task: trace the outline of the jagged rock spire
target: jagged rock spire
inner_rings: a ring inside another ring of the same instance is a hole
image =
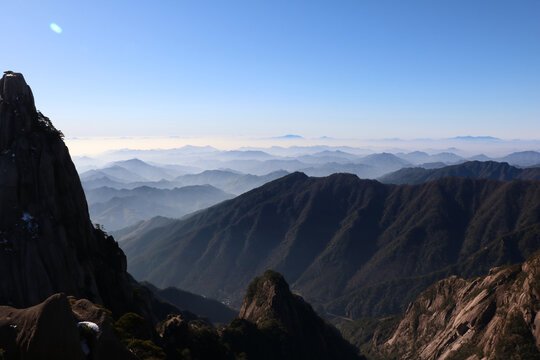
[[[0,81],[0,151],[5,150],[10,148],[14,139],[21,134],[25,134],[30,133],[36,124],[38,118],[38,114],[35,107],[33,94],[29,86],[27,85],[23,75],[12,71],[6,71]]]
[[[133,301],[129,276],[126,271],[125,256],[114,240],[94,228],[89,217],[85,196],[76,170],[60,132],[56,130],[48,119],[36,110],[33,95],[22,74],[6,71],[0,81],[0,272],[0,305],[11,305],[19,307],[31,306],[58,292],[85,298],[107,306],[118,313],[124,312],[125,305]]]
[[[9,103],[20,103],[34,106],[34,100],[32,92],[29,86],[27,85],[23,75],[12,71],[5,71],[3,76],[0,82],[0,87],[1,91],[0,95],[0,99]]]

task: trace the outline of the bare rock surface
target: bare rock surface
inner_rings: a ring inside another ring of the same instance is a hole
[[[372,347],[382,358],[397,359],[438,359],[442,360],[459,359],[479,360],[504,359],[540,359],[540,253],[536,253],[521,265],[506,266],[492,269],[487,276],[467,280],[453,276],[438,282],[422,293],[408,308],[403,318],[386,341],[382,342],[376,338],[372,338]]]
[[[39,305],[24,309],[18,309],[7,306],[0,306],[0,348],[5,351],[4,356],[8,359],[35,359],[76,360],[85,358],[81,348],[78,329],[69,302],[64,294],[55,294]]]

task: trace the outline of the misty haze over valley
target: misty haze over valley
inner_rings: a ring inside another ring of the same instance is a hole
[[[75,156],[74,160],[85,191],[92,220],[104,226],[106,230],[114,231],[157,216],[180,218],[241,194],[293,172],[302,172],[309,176],[324,177],[336,173],[347,173],[355,175],[362,179],[375,179],[387,183],[412,183],[405,177],[413,171],[417,176],[422,169],[433,171],[453,166],[459,170],[468,162],[492,162],[503,163],[525,173],[522,178],[538,178],[538,173],[534,174],[534,168],[540,167],[540,152],[531,150],[514,152],[498,157],[490,157],[484,154],[467,155],[467,151],[455,148],[442,151],[430,150],[424,151],[376,152],[363,147],[335,146],[316,145],[232,150],[219,150],[210,146],[192,146],[163,150],[112,150],[98,156]],[[492,174],[473,171],[469,173],[459,171],[434,177],[457,176],[492,178],[504,180],[511,179]],[[503,142],[497,138],[471,138],[465,140],[477,147],[484,143]],[[510,177],[521,178],[515,173]]]

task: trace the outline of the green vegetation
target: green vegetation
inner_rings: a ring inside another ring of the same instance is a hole
[[[45,116],[39,111],[36,113],[38,114],[37,123],[38,125],[46,134],[56,136],[63,140],[64,138],[64,134],[54,126],[49,118]]]
[[[158,325],[158,331],[163,334],[167,334],[164,338],[164,351],[173,359],[214,359],[233,360],[230,349],[225,345],[218,332],[212,325],[199,319],[189,320],[179,315],[169,315],[168,319],[162,323]]]
[[[162,348],[156,345],[150,340],[133,339],[126,341],[126,347],[136,355],[139,359],[144,360],[162,360],[166,359],[166,355]]]
[[[366,356],[370,359],[376,360],[383,359],[387,359],[387,353],[384,357],[375,352],[372,346],[372,341],[375,341],[380,344],[388,341],[396,329],[403,316],[401,314],[378,319],[372,318],[362,318],[352,321],[345,321],[337,325],[337,326],[344,338],[350,342],[358,348],[360,353]]]
[[[496,344],[495,351],[495,360],[535,360],[540,358],[540,353],[536,347],[535,340],[528,325],[526,323],[520,313],[513,313],[509,318],[505,326],[503,334],[500,341]]]
[[[137,314],[133,313],[127,313],[120,317],[114,324],[114,329],[119,338],[123,340],[132,339],[142,339],[147,340],[152,337],[152,325],[145,319],[141,316]]]
[[[252,301],[253,297],[257,295],[263,295],[262,289],[266,281],[270,281],[272,283],[286,286],[288,289],[288,286],[285,280],[281,274],[275,271],[271,270],[266,270],[264,274],[255,278],[249,285],[247,289],[246,296],[246,301]],[[256,301],[257,306],[261,306],[263,298],[259,296]]]
[[[126,313],[117,320],[113,325],[114,330],[119,339],[123,342],[126,347],[142,360],[161,360],[167,358],[164,350],[152,341],[153,335],[153,328],[151,323],[140,315],[133,313]]]
[[[283,359],[283,348],[289,348],[290,344],[280,331],[279,325],[269,323],[267,327],[263,330],[259,329],[256,325],[248,321],[241,319],[234,319],[227,327],[220,330],[223,341],[232,352],[240,359],[244,358],[251,359]]]

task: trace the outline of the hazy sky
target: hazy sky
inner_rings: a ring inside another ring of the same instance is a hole
[[[427,0],[423,1],[349,0],[257,0],[83,1],[1,0],[0,32],[3,38],[0,56],[0,69],[23,72],[35,95],[38,107],[68,136],[275,136],[292,133],[308,137],[387,138],[447,137],[461,135],[489,135],[504,138],[540,138],[540,0]]]

